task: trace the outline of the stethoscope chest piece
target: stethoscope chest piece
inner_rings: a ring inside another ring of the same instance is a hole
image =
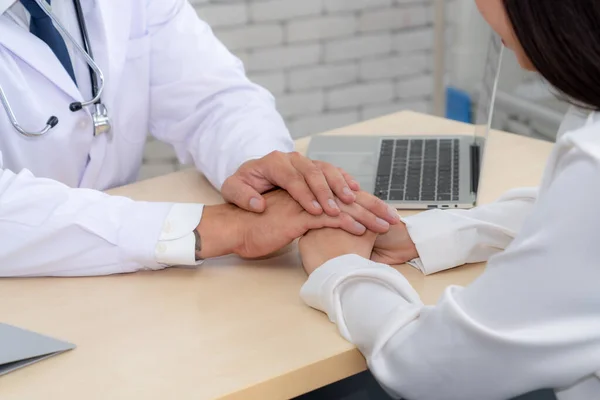
[[[52,14],[50,5],[44,0],[34,0],[44,13],[53,21],[54,25],[61,34],[71,42],[77,51],[85,60],[90,71],[90,77],[92,81],[92,92],[93,98],[90,100],[71,103],[68,108],[73,112],[77,112],[88,106],[93,106],[93,110],[92,115],[94,127],[94,137],[111,131],[111,123],[108,116],[108,112],[101,100],[101,96],[105,86],[105,81],[103,72],[94,61],[93,56],[81,5],[79,0],[73,0],[84,47],[80,45],[57,19],[55,15]],[[47,120],[46,125],[43,129],[36,131],[29,131],[24,129],[18,122],[4,91],[0,84],[0,103],[5,110],[13,127],[23,136],[32,137],[40,137],[46,134],[60,122],[56,116],[52,116]]]
[[[92,115],[94,127],[94,137],[105,133],[109,133],[111,129],[111,124],[106,107],[101,103],[95,105],[95,109]]]

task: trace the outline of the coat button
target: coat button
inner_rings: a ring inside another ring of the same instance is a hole
[[[158,252],[158,253],[163,254],[167,251],[167,246],[163,243],[159,243],[156,248]]]
[[[81,118],[78,123],[78,128],[84,130],[82,129],[86,129],[89,127],[89,123],[87,118]]]

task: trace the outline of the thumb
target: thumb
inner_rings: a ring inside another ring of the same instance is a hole
[[[371,255],[371,261],[378,263],[389,264],[387,263],[388,259],[388,258],[381,255],[376,251],[374,250]]]
[[[388,252],[380,249],[374,248],[374,249],[371,255],[371,261],[378,263],[389,265],[395,265],[402,264],[410,260],[404,260],[399,257],[393,253]]]
[[[221,192],[222,195],[225,200],[247,211],[259,213],[265,212],[266,204],[264,198],[251,186],[238,177],[236,176],[230,176],[225,182],[222,187]]]

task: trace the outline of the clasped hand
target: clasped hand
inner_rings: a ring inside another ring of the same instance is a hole
[[[334,217],[323,214],[315,216],[309,213],[284,190],[277,190],[265,194],[266,210],[260,214],[246,211],[232,204],[225,204],[206,207],[198,230],[202,239],[202,258],[210,258],[230,254],[235,254],[247,258],[258,258],[273,253],[301,237],[300,248],[305,268],[309,273],[330,259],[346,254],[357,254],[368,258],[372,257],[375,261],[393,264],[404,262],[414,257],[415,250],[404,225],[400,222],[390,227],[377,222],[378,217],[358,204],[360,202],[373,202],[372,207],[388,207],[384,203],[365,192],[356,192],[357,202],[349,205],[337,200],[340,214]],[[365,225],[356,221],[361,220]]]
[[[309,275],[328,261],[341,256],[351,254],[358,255],[376,262],[391,265],[403,264],[418,257],[417,249],[412,241],[404,224],[400,223],[394,226],[385,234],[377,234],[373,232],[367,232],[361,236],[355,236],[338,229],[324,228],[310,231],[299,240],[299,247],[304,269]]]
[[[404,228],[395,209],[374,196],[360,190],[358,183],[344,171],[330,164],[309,159],[297,153],[274,152],[261,159],[246,161],[221,187],[223,196],[230,204],[206,207],[200,224],[197,229],[201,238],[201,257],[209,258],[234,253],[247,258],[261,257],[275,252],[310,231],[303,241],[303,248],[316,249],[302,252],[304,258],[308,253],[325,255],[325,250],[335,248],[339,251],[350,251],[353,244],[358,245],[375,240],[376,234],[384,234],[393,228],[393,232],[402,232]],[[385,247],[381,248],[381,262],[391,255]],[[387,239],[385,235],[376,240],[380,243],[393,242],[395,238]],[[306,245],[320,239],[324,240],[316,245]],[[348,246],[330,246],[338,242]]]
[[[232,204],[225,204],[205,207],[202,219],[198,229],[202,242],[202,258],[210,258],[233,253],[246,258],[256,258],[270,254],[284,247],[309,231],[325,228],[333,228],[347,232],[351,236],[362,236],[367,230],[383,233],[389,230],[390,224],[369,211],[374,209],[380,213],[388,212],[388,206],[373,196],[363,192],[356,192],[357,202],[350,204],[345,204],[337,198],[336,201],[340,211],[336,217],[325,214],[313,215],[308,212],[284,190],[275,190],[264,195],[266,206],[265,211],[261,213],[248,212]],[[369,210],[358,204],[369,204]]]

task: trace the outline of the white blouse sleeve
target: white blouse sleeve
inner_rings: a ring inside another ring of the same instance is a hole
[[[448,287],[436,306],[424,307],[410,284],[395,269],[354,256],[345,256],[331,261],[316,271],[302,289],[302,297],[312,307],[325,311],[347,339],[356,344],[366,357],[373,373],[391,394],[413,400],[507,399],[540,388],[569,388],[585,381],[590,393],[582,398],[594,400],[600,391],[600,382],[594,374],[600,369],[600,262],[599,230],[600,224],[600,141],[597,130],[576,135],[566,135],[551,161],[535,208],[510,246],[492,259],[482,277],[468,288]],[[473,248],[475,242],[482,243],[476,236],[478,230],[473,232],[472,241],[450,242]],[[440,254],[445,252],[453,246],[440,243]],[[506,243],[494,243],[489,247],[503,247]]]
[[[520,230],[523,223],[530,213],[537,198],[537,188],[522,188],[509,191],[497,201],[491,204],[477,207],[471,210],[433,210],[403,219],[411,237],[417,248],[420,258],[410,263],[427,275],[468,263],[487,261],[493,255],[503,250],[509,245]]]

